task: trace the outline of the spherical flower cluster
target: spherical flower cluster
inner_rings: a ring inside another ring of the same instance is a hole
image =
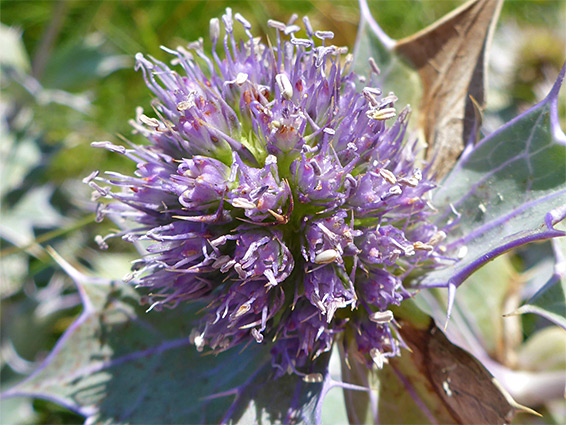
[[[106,142],[93,144],[123,154],[138,165],[133,177],[109,172],[103,178],[95,173],[87,180],[97,195],[114,201],[100,204],[99,215],[135,223],[118,235],[130,242],[151,241],[144,257],[136,261],[131,279],[140,287],[148,288],[144,300],[151,310],[174,307],[186,301],[205,301],[204,315],[190,337],[198,349],[224,350],[241,343],[272,341],[272,360],[279,373],[302,373],[312,359],[330,350],[338,335],[345,335],[357,348],[361,360],[381,366],[385,359],[400,352],[393,315],[388,309],[410,295],[402,283],[405,277],[419,269],[434,267],[443,233],[427,220],[433,210],[426,198],[433,185],[416,166],[413,148],[403,142],[409,109],[396,113],[394,94],[384,95],[373,83],[377,69],[367,79],[348,71],[353,59],[346,48],[328,45],[333,33],[313,30],[307,17],[303,19],[306,38],[296,37],[302,30],[293,19],[287,24],[269,20],[277,38],[266,44],[251,34],[249,21],[228,9],[222,20],[225,31],[222,38],[219,19],[210,20],[211,55],[205,53],[202,40],[174,50],[163,49],[174,57],[171,65],[137,54],[137,66],[155,97],[153,119],[139,111],[133,127],[150,142],[125,148]],[[238,42],[233,34],[239,22],[248,40]],[[224,54],[216,54],[220,43]],[[107,237],[98,239],[103,247]]]

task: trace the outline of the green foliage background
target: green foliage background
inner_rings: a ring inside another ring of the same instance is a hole
[[[94,236],[110,230],[111,224],[94,224],[92,213],[87,210],[89,189],[79,181],[94,170],[131,171],[131,165],[116,155],[89,146],[92,141],[107,140],[119,142],[118,134],[133,140],[128,122],[139,104],[149,110],[150,97],[140,73],[133,72],[133,56],[138,52],[169,60],[159,45],[175,47],[203,37],[208,48],[208,25],[210,18],[220,16],[228,5],[252,22],[255,34],[266,35],[268,19],[287,21],[291,14],[308,15],[315,28],[335,31],[334,44],[354,47],[359,16],[358,5],[355,1],[99,1],[62,0],[53,1],[3,0],[0,4],[0,20],[3,25],[18,30],[24,54],[21,70],[39,82],[43,90],[62,90],[86,101],[88,105],[81,111],[53,102],[42,102],[37,94],[30,94],[3,63],[0,83],[2,112],[6,132],[1,133],[3,175],[18,172],[21,176],[8,185],[5,180],[0,183],[2,223],[22,233],[20,238],[8,237],[5,228],[0,233],[0,270],[2,306],[1,349],[11,345],[24,364],[18,372],[4,354],[0,367],[1,390],[23,378],[23,371],[39,364],[80,310],[73,285],[58,269],[44,249],[49,244],[76,266],[90,269],[100,276],[119,278],[126,273],[133,254],[130,246],[118,240],[113,242],[109,251],[101,252],[94,242]],[[541,1],[510,1],[505,4],[495,38],[499,50],[497,60],[492,67],[488,114],[495,120],[505,120],[542,98],[564,62],[566,2]],[[463,2],[457,1],[392,1],[370,1],[370,8],[386,32],[393,38],[401,38],[420,30]],[[0,423],[58,424],[82,422],[82,418],[44,401],[2,401]],[[43,315],[37,313],[53,294],[61,305]],[[36,198],[28,198],[29,193],[39,193]],[[561,115],[565,114],[563,101]]]

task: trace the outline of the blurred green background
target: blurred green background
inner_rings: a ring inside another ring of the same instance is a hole
[[[133,70],[133,56],[138,52],[169,60],[159,46],[177,47],[203,36],[208,49],[208,24],[211,17],[219,17],[228,5],[242,14],[254,25],[254,34],[266,36],[268,18],[287,22],[292,13],[309,16],[315,28],[335,31],[334,44],[354,47],[359,16],[358,4],[354,1],[82,1],[76,0],[42,1],[4,0],[0,3],[0,166],[0,295],[2,299],[0,376],[2,389],[10,386],[32,371],[47,354],[62,333],[80,311],[79,300],[71,282],[59,269],[44,249],[51,245],[71,263],[104,277],[119,278],[127,272],[133,255],[130,245],[117,240],[113,241],[109,251],[101,252],[94,242],[94,235],[107,233],[113,227],[111,223],[94,224],[90,191],[80,180],[95,170],[132,171],[130,163],[104,150],[91,148],[91,141],[109,140],[118,144],[120,135],[135,141],[128,123],[138,105],[149,108],[150,97],[141,75]],[[506,1],[494,38],[486,125],[492,129],[543,97],[556,77],[564,60],[565,42],[566,1]],[[401,38],[420,30],[463,2],[459,1],[392,1],[370,1],[371,11],[387,33],[394,38]],[[1,403],[1,424],[37,424],[80,423],[82,418],[45,401],[9,400]]]

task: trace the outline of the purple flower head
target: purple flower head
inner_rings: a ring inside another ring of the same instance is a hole
[[[228,9],[222,20],[211,19],[212,53],[205,52],[201,41],[173,50],[165,49],[172,57],[171,65],[137,54],[137,66],[155,97],[155,117],[148,117],[139,110],[133,128],[150,142],[146,145],[116,146],[106,142],[95,144],[129,157],[138,167],[131,177],[111,172],[88,181],[98,198],[110,199],[99,207],[99,219],[108,214],[125,228],[119,235],[129,242],[151,241],[145,256],[136,261],[129,279],[148,292],[143,301],[153,310],[176,307],[181,302],[202,301],[202,318],[190,336],[198,349],[224,350],[243,342],[266,343],[273,341],[273,364],[281,372],[308,373],[309,362],[329,350],[338,338],[357,346],[361,361],[381,365],[385,358],[399,353],[390,305],[398,305],[412,293],[402,285],[406,276],[437,265],[444,233],[427,220],[434,211],[426,196],[433,187],[425,170],[417,168],[413,146],[403,143],[409,109],[397,113],[394,94],[383,96],[372,75],[367,80],[350,72],[351,57],[345,48],[331,45],[332,32],[313,31],[306,17],[304,38],[298,25],[268,21],[275,34],[271,45],[254,38],[248,21]],[[233,34],[235,25],[242,25],[248,40],[237,41]],[[104,248],[106,238],[98,238]]]

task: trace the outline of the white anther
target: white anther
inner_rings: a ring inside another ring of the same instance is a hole
[[[415,177],[411,177],[409,178],[403,178],[399,180],[399,184],[400,183],[406,186],[412,187],[416,187],[418,185],[418,181]]]
[[[194,344],[196,347],[197,351],[201,352],[203,350],[205,343],[204,337],[204,333],[200,333],[200,334],[195,330],[193,330],[190,335],[189,338],[190,342]]]
[[[235,260],[231,259],[228,261],[220,267],[220,271],[223,273],[227,272],[236,262]]]
[[[245,279],[247,276],[247,274],[240,263],[236,263],[233,267],[234,269],[237,273],[240,279]]]
[[[144,67],[149,70],[153,70],[154,69],[154,65],[149,60],[145,59],[141,53],[137,53],[136,55],[135,53],[135,59],[136,63],[135,68],[136,72],[140,67]]]
[[[100,235],[96,235],[95,237],[95,241],[101,250],[107,250],[108,248],[108,244],[106,243],[104,238]]]
[[[281,31],[285,31],[286,27],[287,26],[283,23],[275,20],[270,19],[266,22],[269,27],[277,29]]]
[[[301,29],[299,26],[295,25],[287,25],[284,31],[285,36],[286,35],[292,34],[301,30]]]
[[[372,70],[372,71],[378,75],[380,75],[381,72],[378,66],[375,61],[371,56],[368,61],[369,61],[370,66]]]
[[[199,37],[199,39],[195,41],[191,42],[187,44],[187,49],[192,50],[199,51],[203,51],[204,49],[204,41],[202,37]],[[177,49],[179,51],[192,60],[192,55],[186,50],[181,46],[178,46]]]
[[[369,86],[368,87],[364,87],[363,91],[374,95],[376,96],[380,96],[382,94],[382,90],[378,88]]]
[[[464,258],[467,254],[468,253],[468,249],[467,246],[463,246],[458,250],[457,257],[460,259]]]
[[[287,26],[291,26],[292,25],[296,22],[298,18],[298,14],[294,13],[293,13],[289,19],[287,23]]]
[[[224,255],[217,258],[212,265],[213,268],[215,269],[219,269],[231,260],[231,257],[227,255]]]
[[[402,194],[402,190],[401,187],[396,185],[391,187],[388,192],[391,195],[398,195]]]
[[[210,245],[215,248],[217,247],[225,244],[227,240],[227,236],[223,235],[215,239],[209,241]]]
[[[316,255],[314,261],[317,264],[328,264],[333,262],[340,258],[340,254],[335,250],[333,249],[329,249],[324,251],[323,251]]]
[[[298,38],[294,38],[290,40],[293,45],[301,46],[306,47],[312,47],[314,43],[313,42],[313,41],[309,39]]]
[[[264,162],[265,167],[278,164],[277,163],[277,158],[275,155],[271,154],[267,156]]]
[[[328,128],[324,128],[323,132],[330,135],[335,135],[335,133],[336,133],[334,129],[330,128],[326,127]]]
[[[251,308],[249,304],[242,304],[235,313],[233,317],[233,318],[237,318],[243,315],[248,312]]]
[[[159,127],[160,123],[157,119],[148,117],[146,115],[142,114],[139,117],[140,121],[144,124],[150,127],[157,128]]]
[[[383,324],[388,323],[392,321],[394,317],[392,311],[388,310],[380,312],[376,312],[369,316],[370,321],[375,322],[373,323]]]
[[[244,28],[248,30],[252,28],[252,26],[249,21],[246,20],[240,13],[236,13],[234,18],[244,26]]]
[[[407,256],[411,256],[415,255],[415,249],[413,245],[406,245],[402,247],[403,250],[405,255]]]
[[[232,205],[237,208],[250,209],[258,208],[257,207],[254,203],[244,198],[236,198],[231,201]]]
[[[276,81],[280,91],[283,97],[288,100],[291,100],[293,96],[293,88],[289,79],[286,74],[281,73],[283,74],[277,74],[276,77]]]
[[[384,107],[389,105],[393,106],[393,105],[398,99],[398,97],[392,92],[391,92],[379,102],[379,107]]]
[[[424,251],[431,251],[435,248],[431,245],[430,244],[426,244],[420,241],[417,241],[413,243],[413,246],[415,250]]]
[[[384,364],[384,357],[381,353],[377,348],[371,348],[369,354],[373,361],[379,369],[382,369]]]
[[[319,383],[323,381],[323,375],[319,373],[312,373],[307,375],[306,374],[303,378],[303,381],[307,383]]]
[[[228,7],[227,9],[226,7],[226,12],[222,17],[223,22],[227,33],[231,33],[234,31],[233,30],[232,9]]]
[[[345,178],[345,180],[349,183],[352,188],[356,188],[357,186],[357,181],[351,174],[347,174]]]
[[[209,34],[210,32],[210,38],[213,42],[217,42],[215,41],[218,40],[220,33],[220,26],[219,19],[217,18],[212,18],[210,21]]]
[[[136,279],[136,274],[129,272],[122,278],[122,280],[124,283],[128,283],[132,281],[135,277]],[[149,303],[149,299],[145,300]],[[141,302],[142,302],[141,298],[140,301]],[[146,305],[144,304],[143,304],[141,305]]]
[[[304,17],[303,18],[303,22],[308,36],[311,37],[314,33],[314,31],[310,22],[309,18],[306,16]]]
[[[88,184],[89,183],[93,180],[99,175],[99,171],[97,170],[96,170],[83,179],[82,181],[84,184]]]
[[[317,146],[312,147],[306,144],[302,146],[301,150],[305,153],[316,153],[319,149],[319,147]]]
[[[372,106],[376,106],[378,103],[377,97],[381,95],[381,90],[375,88],[369,87],[364,87],[366,88],[362,89],[362,93],[364,96]]]
[[[435,246],[444,240],[446,237],[447,236],[445,232],[441,230],[435,233],[428,242],[429,245]]]
[[[177,104],[177,110],[180,112],[190,109],[191,106],[194,106],[194,102],[186,101],[182,101]]]
[[[254,338],[258,344],[261,344],[263,341],[263,336],[260,331],[259,331],[255,328],[254,327],[251,331],[251,333]]]
[[[416,168],[413,172],[413,176],[409,178],[406,178],[400,179],[400,183],[404,184],[404,185],[412,187],[416,187],[418,184],[422,179],[422,173],[420,169]]]
[[[413,173],[413,177],[419,181],[421,181],[423,176],[422,175],[422,171],[420,169],[416,168]]]
[[[397,180],[394,174],[390,171],[386,169],[382,168],[381,170],[380,168],[379,174],[389,183],[393,185],[397,184]]]
[[[385,120],[396,117],[396,109],[392,107],[388,107],[390,108],[378,109],[370,109],[370,110],[366,112],[367,117],[374,120]]]
[[[248,80],[248,74],[244,73],[238,73],[235,80],[236,85],[241,86]]]
[[[314,36],[322,40],[326,39],[330,39],[334,38],[334,33],[331,31],[315,31]]]
[[[266,269],[263,274],[268,280],[268,284],[265,286],[274,287],[278,285],[278,281],[277,281],[273,272],[271,269]]]

